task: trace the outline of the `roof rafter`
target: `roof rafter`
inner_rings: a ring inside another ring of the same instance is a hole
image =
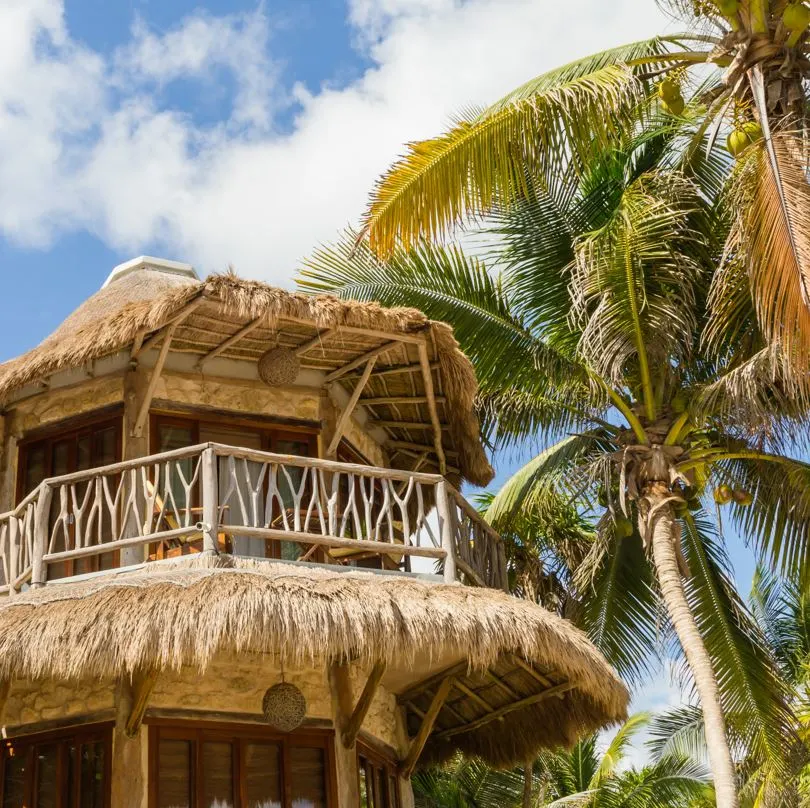
[[[253,331],[257,329],[266,319],[263,315],[249,322],[232,335],[199,359],[196,366],[201,369],[204,363],[216,357],[233,346]]]

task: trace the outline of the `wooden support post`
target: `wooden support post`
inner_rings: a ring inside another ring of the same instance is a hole
[[[144,736],[132,737],[127,734],[126,727],[132,711],[134,700],[134,686],[127,678],[121,678],[116,689],[116,717],[113,733],[111,764],[111,805],[117,808],[141,808],[145,801],[147,787],[144,760],[146,746]]]
[[[8,598],[13,598],[17,593],[14,587],[14,581],[18,575],[19,543],[22,539],[19,528],[19,522],[17,518],[12,516],[9,520],[9,531],[8,536],[9,546],[9,579],[7,582],[9,586],[8,593]]]
[[[448,676],[441,683],[435,693],[428,710],[416,736],[413,740],[406,756],[400,765],[400,773],[405,779],[410,777],[421,754],[441,709],[455,683],[455,677]]]
[[[338,808],[356,808],[360,803],[360,791],[356,749],[354,745],[348,748],[339,740],[348,723],[352,710],[353,699],[348,664],[344,662],[330,663],[327,672],[332,704],[333,721],[336,729],[335,748],[335,758],[338,787]]]
[[[432,373],[426,343],[421,343],[418,347],[418,352],[430,417],[433,428],[434,449],[439,463],[439,468],[442,475],[446,475],[446,460],[442,442],[442,431],[437,409]]]
[[[184,306],[165,322],[161,328],[166,331],[159,330],[150,339],[145,341],[141,338],[141,344],[136,352],[134,344],[131,354],[131,360],[137,359],[139,355],[151,349],[163,338],[168,338],[168,333],[170,329],[173,333],[175,327],[185,320],[190,314],[204,302],[206,298],[201,295],[192,300]]]
[[[47,576],[44,557],[48,550],[50,534],[49,528],[50,518],[50,508],[53,490],[49,485],[43,483],[40,488],[35,514],[31,588],[36,589],[45,585]]]
[[[376,361],[376,355],[368,360],[363,375],[361,376],[337,422],[334,434],[327,449],[327,457],[333,456],[336,452],[338,446],[345,430],[351,418],[353,412],[358,402]]]
[[[6,707],[10,694],[12,682],[9,678],[4,680],[0,680],[0,726],[3,726]]]
[[[217,469],[217,459],[214,449],[209,447],[202,451],[202,499],[203,533],[203,552],[211,554],[218,554],[218,543],[219,515]]]
[[[168,354],[171,343],[177,324],[173,323],[167,328],[163,342],[155,365],[152,371],[145,395],[132,432],[132,437],[141,437],[144,428],[154,394]]]
[[[250,322],[209,352],[199,359],[195,366],[199,369],[202,369],[204,363],[216,357],[237,343],[242,339],[260,326],[266,319],[263,315]]]
[[[443,480],[436,484],[435,490],[441,546],[446,552],[443,575],[445,583],[454,583],[457,579],[457,571],[455,545],[455,505],[451,498],[447,483]]]
[[[343,745],[348,748],[354,744],[385,670],[385,663],[379,662],[372,668],[363,691],[348,720],[342,734]]]
[[[128,716],[125,723],[125,735],[132,739],[138,735],[152,691],[157,680],[158,674],[157,670],[150,670],[135,677],[133,682],[131,703]]]

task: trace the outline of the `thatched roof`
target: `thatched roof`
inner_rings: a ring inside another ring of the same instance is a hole
[[[578,629],[542,608],[495,590],[434,583],[409,577],[356,571],[348,572],[225,557],[184,559],[171,566],[149,565],[143,570],[45,587],[0,603],[0,678],[65,679],[109,678],[144,669],[206,668],[216,654],[275,653],[289,666],[345,659],[368,665],[385,660],[389,671],[412,674],[439,664],[467,662],[471,683],[476,669],[505,672],[504,662],[517,656],[556,682],[569,682],[573,689],[510,713],[507,719],[441,738],[441,730],[462,715],[473,721],[475,705],[453,704],[454,717],[441,714],[423,760],[443,758],[457,750],[480,755],[497,765],[515,764],[540,747],[573,743],[578,737],[624,718],[629,695],[608,664]],[[533,679],[516,677],[503,684],[519,698],[543,688]]]
[[[199,303],[175,329],[171,350],[204,355],[250,323],[261,319],[260,325],[221,354],[223,358],[256,361],[268,348],[280,345],[293,348],[312,342],[312,348],[301,355],[301,367],[332,372],[399,335],[425,335],[433,368],[433,376],[448,463],[456,468],[455,476],[483,486],[494,476],[481,444],[478,421],[472,410],[478,387],[471,364],[458,347],[449,325],[428,320],[420,311],[408,308],[386,308],[378,304],[344,301],[332,296],[294,293],[228,274],[211,276],[204,281],[179,274],[142,270],[131,272],[111,282],[82,304],[54,333],[29,352],[0,366],[0,406],[18,389],[63,370],[77,368],[130,347],[138,338],[148,339],[199,298]],[[395,404],[379,404],[368,410],[383,423],[400,458],[392,464],[406,469],[421,461],[416,445],[431,443],[430,433],[422,426],[431,422],[415,344],[404,344],[378,357],[378,368],[411,366],[416,370],[398,375],[375,376],[368,382],[364,398],[397,398]],[[363,367],[340,378],[339,383],[351,392]],[[411,426],[390,426],[393,421]]]

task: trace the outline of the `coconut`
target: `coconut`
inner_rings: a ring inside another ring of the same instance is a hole
[[[736,503],[741,506],[746,507],[752,504],[753,500],[753,496],[749,491],[742,489],[735,489],[733,492],[733,498]]]
[[[714,489],[714,500],[719,505],[725,505],[732,501],[733,497],[733,491],[729,485],[723,484]]]
[[[686,409],[687,405],[687,401],[686,397],[682,391],[678,391],[671,399],[670,404],[672,411],[676,414],[682,414]]]
[[[685,108],[685,102],[682,96],[680,95],[670,100],[662,100],[662,105],[666,111],[673,115],[678,116],[682,115]]]
[[[727,139],[727,149],[732,156],[737,157],[753,142],[748,133],[742,127],[733,130],[729,135]]]
[[[666,102],[670,102],[681,97],[681,92],[678,84],[669,78],[664,78],[658,85],[658,94],[661,99]]]
[[[790,3],[785,9],[782,16],[782,20],[785,28],[791,31],[802,31],[810,25],[810,9],[803,3]]]
[[[631,521],[623,516],[615,519],[614,529],[615,535],[619,538],[627,538],[631,536],[633,532],[633,527]]]
[[[762,138],[763,132],[761,125],[756,121],[747,121],[742,124],[741,128],[749,138],[750,142],[753,143]]]

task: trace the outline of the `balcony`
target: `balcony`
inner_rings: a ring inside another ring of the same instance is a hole
[[[0,515],[0,595],[13,596],[22,590],[150,563],[195,552],[286,559],[294,563],[324,563],[394,570],[440,572],[445,582],[506,589],[506,555],[501,538],[442,476],[270,453],[208,443],[45,480],[11,511]]]

